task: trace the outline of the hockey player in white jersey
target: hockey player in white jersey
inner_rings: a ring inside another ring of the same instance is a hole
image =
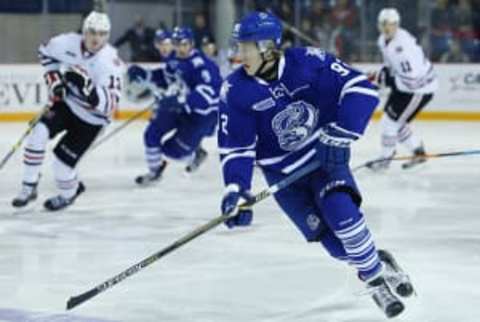
[[[47,143],[59,134],[64,133],[54,149],[53,170],[59,194],[46,200],[43,206],[48,210],[58,210],[69,206],[85,189],[84,184],[78,179],[75,167],[104,126],[108,124],[120,98],[121,82],[123,64],[117,55],[117,51],[108,42],[111,27],[109,18],[106,14],[93,11],[84,20],[82,34],[72,33],[61,34],[50,39],[47,43],[40,46],[39,51],[40,60],[45,69],[44,75],[49,92],[50,108],[46,110],[28,138],[24,153],[24,171],[21,191],[12,202],[13,207],[23,207],[37,198],[37,187],[40,177],[40,173]]]
[[[381,34],[378,40],[378,45],[384,60],[384,65],[379,72],[371,75],[371,80],[375,81],[380,85],[385,85],[391,88],[391,92],[385,105],[382,120],[382,132],[381,143],[382,149],[380,158],[371,162],[366,166],[375,171],[384,170],[388,168],[392,157],[395,155],[397,142],[403,144],[413,155],[412,160],[403,164],[402,168],[407,169],[417,164],[425,162],[425,151],[422,141],[414,135],[409,124],[431,99],[438,86],[437,80],[433,67],[414,37],[407,31],[400,27],[400,16],[397,10],[393,8],[386,8],[381,10],[378,17],[378,27]]]

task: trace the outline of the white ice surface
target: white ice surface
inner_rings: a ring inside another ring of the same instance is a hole
[[[370,298],[354,295],[363,289],[351,268],[328,257],[319,244],[307,244],[270,199],[255,207],[255,223],[250,229],[229,231],[222,226],[206,234],[73,310],[65,313],[66,300],[71,296],[86,291],[160,249],[217,215],[222,190],[219,166],[213,139],[205,144],[211,155],[204,167],[192,177],[185,177],[179,164],[169,167],[162,182],[156,186],[145,189],[134,187],[133,178],[144,171],[142,140],[143,123],[136,123],[84,159],[78,170],[88,189],[71,208],[59,213],[46,213],[41,208],[42,201],[55,193],[49,157],[46,161],[38,202],[29,211],[15,212],[9,204],[20,187],[22,151],[18,152],[0,173],[0,321],[164,321],[359,322],[373,322],[386,320]],[[480,156],[434,159],[420,169],[402,171],[397,163],[387,175],[373,175],[366,171],[358,171],[357,178],[364,197],[363,209],[378,246],[390,249],[415,283],[419,297],[407,301],[407,310],[397,321],[434,322],[480,322]],[[430,153],[480,148],[480,123],[417,123],[415,129],[422,134]],[[352,164],[356,165],[376,156],[379,148],[379,126],[373,123],[363,140],[356,144]],[[4,155],[25,129],[25,124],[0,123],[0,157]],[[264,181],[257,175],[255,191],[264,188]]]

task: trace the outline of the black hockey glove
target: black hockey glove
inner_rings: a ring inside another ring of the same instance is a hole
[[[92,107],[96,106],[98,103],[98,98],[95,87],[91,79],[85,70],[78,66],[73,66],[66,71],[64,75],[65,82],[71,86],[77,89],[78,93],[86,98]]]
[[[45,72],[44,77],[45,81],[47,85],[48,90],[49,100],[54,101],[58,101],[63,99],[65,95],[66,88],[62,78],[62,76],[59,71],[50,71],[46,73]]]

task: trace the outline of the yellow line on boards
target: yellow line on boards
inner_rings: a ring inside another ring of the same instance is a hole
[[[418,120],[431,121],[480,121],[480,112],[452,111],[422,111],[417,117]],[[36,113],[32,112],[18,112],[14,113],[0,113],[0,122],[23,122],[28,121],[35,117]],[[125,110],[116,112],[114,119],[119,120],[126,120],[130,118],[140,111],[136,109],[134,110]],[[382,111],[378,111],[374,113],[373,120],[379,120],[382,114]],[[146,120],[150,118],[150,113],[148,112],[140,117],[140,119]]]

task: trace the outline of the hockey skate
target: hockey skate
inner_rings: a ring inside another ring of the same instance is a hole
[[[37,183],[29,183],[23,182],[21,191],[20,192],[13,200],[12,202],[12,206],[18,208],[25,207],[31,202],[35,201],[37,198]]]
[[[199,147],[195,152],[195,154],[193,160],[186,166],[185,170],[187,173],[191,173],[196,171],[199,167],[206,159],[208,154],[206,150],[205,150],[201,147]]]
[[[55,211],[63,209],[67,207],[73,203],[79,195],[85,191],[85,187],[83,183],[81,182],[80,181],[76,192],[74,196],[70,198],[66,198],[61,195],[58,195],[54,197],[47,199],[44,204],[44,208],[50,211]]]
[[[164,160],[155,172],[150,172],[144,175],[137,176],[135,180],[136,183],[141,186],[145,186],[151,184],[160,180],[163,173],[168,163]]]
[[[396,261],[393,257],[388,251],[384,250],[378,250],[379,259],[384,263],[385,269],[384,277],[387,283],[396,293],[402,297],[409,297],[414,293],[414,289],[409,277],[400,267]]]
[[[367,290],[372,297],[374,301],[377,305],[385,314],[388,318],[392,318],[397,316],[404,311],[404,304],[400,301],[396,295],[392,293],[384,277],[382,275],[375,278],[367,283]]]
[[[425,163],[427,160],[425,150],[423,146],[423,145],[414,150],[412,159],[402,164],[402,169],[406,170],[421,164]]]

